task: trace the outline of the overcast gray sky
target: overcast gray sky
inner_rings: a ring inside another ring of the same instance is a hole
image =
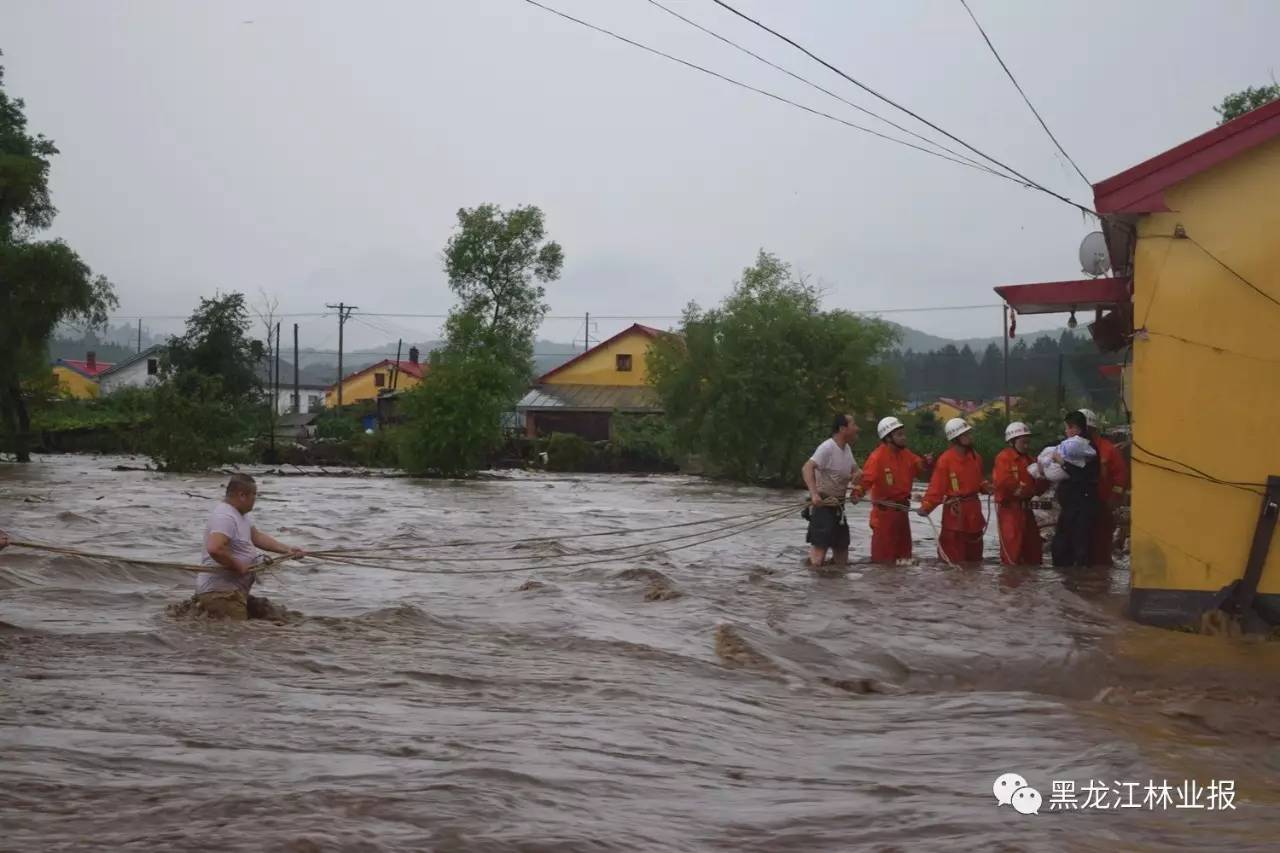
[[[567,254],[563,279],[548,288],[553,316],[677,314],[688,300],[714,305],[762,246],[824,283],[828,305],[862,310],[994,303],[992,285],[1079,277],[1076,249],[1089,227],[1079,213],[1043,195],[809,115],[636,50],[516,0],[224,2],[6,0],[0,7],[0,38],[9,94],[25,98],[31,126],[59,144],[52,185],[60,213],[54,231],[117,284],[121,315],[187,314],[203,293],[266,288],[287,312],[316,312],[341,299],[378,312],[445,313],[452,303],[439,259],[460,205],[537,203]],[[1212,107],[1229,91],[1271,80],[1280,2],[971,0],[971,6],[1048,123],[1091,180],[1100,180],[1214,126]],[[1056,152],[989,53],[958,0],[740,0],[736,3],[867,83],[1047,185],[1089,204],[1092,192]],[[547,4],[851,121],[880,125],[672,18],[645,0],[546,0]],[[663,0],[664,4],[879,113],[882,106],[792,49],[704,0]],[[951,337],[999,334],[998,310],[891,315],[910,326]],[[431,319],[367,318],[379,327],[349,326],[355,344],[436,332]],[[304,318],[303,345],[335,343],[332,319]],[[549,320],[543,334],[558,340],[581,339],[581,319]],[[603,319],[594,334],[609,334],[624,321]]]

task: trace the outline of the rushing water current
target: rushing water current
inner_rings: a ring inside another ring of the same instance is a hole
[[[929,524],[914,518],[918,563],[901,567],[852,566],[844,576],[809,572],[799,515],[696,547],[571,569],[552,567],[566,553],[683,534],[682,528],[617,539],[574,535],[722,517],[798,502],[801,496],[686,478],[512,474],[466,482],[265,476],[255,523],[284,541],[315,549],[466,539],[492,543],[443,553],[466,562],[412,564],[419,573],[311,561],[267,574],[256,591],[299,612],[287,622],[216,623],[166,612],[192,592],[190,574],[11,549],[0,555],[0,850],[1051,850],[1276,849],[1280,818],[1280,648],[1140,627],[1123,617],[1126,570],[1078,575],[998,567],[992,540],[984,567],[954,570],[935,559]],[[47,456],[28,466],[0,465],[0,526],[16,538],[118,554],[195,563],[206,517],[226,478],[111,471],[122,459]],[[993,780],[1017,772],[1044,799],[1039,814],[1023,815],[993,798]],[[1178,785],[1234,782],[1231,806],[1179,808]],[[867,555],[866,509],[852,509],[855,561]],[[1078,808],[1051,808],[1051,788],[1072,780]],[[1142,805],[1150,781],[1173,787],[1172,803]],[[533,570],[480,574],[427,573],[531,566]],[[1086,785],[1114,792],[1087,806]],[[522,544],[518,540],[562,534],[556,541]]]

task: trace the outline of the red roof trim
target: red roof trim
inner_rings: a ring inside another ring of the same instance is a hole
[[[1162,194],[1168,188],[1257,146],[1280,136],[1280,99],[1252,111],[1094,185],[1095,208],[1100,213],[1146,213],[1168,211]]]
[[[91,370],[87,361],[71,359],[56,359],[54,366],[62,366],[72,370],[88,379],[95,379],[103,372],[113,366],[113,363],[95,362],[95,367]]]
[[[393,359],[386,359],[349,374],[342,379],[343,383],[350,381],[370,371],[396,364]],[[399,371],[419,379],[423,376],[423,364],[407,361],[399,361]],[[338,383],[333,383],[326,388],[326,393],[335,390]]]
[[[1084,311],[1100,307],[1129,302],[1131,297],[1128,278],[1099,278],[1069,281],[1008,285],[995,287],[995,291],[1012,308],[1021,314],[1060,313],[1073,310]]]
[[[535,384],[542,384],[550,378],[583,360],[597,351],[607,347],[629,334],[637,332],[651,339],[655,339],[662,335],[662,331],[642,324],[636,323],[601,343],[578,355],[561,365],[551,370],[535,380]]]

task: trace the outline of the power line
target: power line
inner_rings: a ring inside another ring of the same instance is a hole
[[[962,305],[941,305],[871,309],[835,307],[831,310],[840,310],[860,314],[917,313],[954,311],[987,310],[1001,307],[1001,303],[977,303]],[[447,319],[448,314],[426,314],[407,312],[378,312],[355,311],[347,313],[350,319],[375,317],[376,318]],[[685,314],[627,314],[605,315],[592,312],[592,320],[636,321],[643,320],[682,320]],[[127,319],[157,320],[162,319],[187,319],[183,317],[160,315],[132,315],[114,314],[108,316],[108,321]],[[573,321],[580,324],[584,318],[581,314],[565,315],[545,315],[543,321]],[[336,316],[336,311],[313,314],[287,313],[274,315],[278,317],[312,317],[323,318]],[[383,328],[382,333],[391,334]]]
[[[974,169],[1032,188],[1037,188],[1036,185],[967,161],[958,159],[854,123],[814,108],[806,106],[769,91],[755,87],[702,66],[656,49],[533,0],[523,0],[527,3],[554,15],[610,37],[632,46],[734,85],[806,112],[915,150]]]
[[[1266,488],[1266,484],[1242,481],[1232,481],[1219,478],[1189,464],[1176,459],[1153,452],[1142,446],[1135,438],[1130,439],[1133,447],[1147,455],[1184,468],[1205,480],[1221,485],[1229,486],[1249,491]],[[1188,476],[1187,471],[1173,471]]]
[[[1280,301],[1257,286],[1215,255],[1191,236],[1183,231],[1183,236],[1210,258],[1244,284],[1256,292],[1260,296],[1274,304],[1280,307]]]
[[[851,76],[835,66],[819,57],[792,39],[738,10],[722,0],[713,0],[716,4],[787,43],[835,73],[882,101],[905,113],[983,158],[1016,176],[1027,186],[1047,194],[1087,214],[1098,217],[1097,212],[1036,182],[999,160],[989,155],[958,137]]]
[[[961,4],[968,13],[990,50],[1037,120],[1056,147],[1072,166],[1086,184],[1092,184],[1080,168],[1065,150],[1049,128],[1046,123],[998,52],[966,1],[960,0]]]
[[[1220,354],[1228,354],[1265,363],[1280,364],[1280,359],[1254,355],[1236,350],[1183,337],[1175,334],[1148,329],[1144,330],[1147,335],[1166,338],[1181,342],[1186,344],[1208,349]]]
[[[650,4],[706,34],[805,84],[837,100],[910,136],[967,162],[985,171],[994,172],[990,167],[936,141],[915,132],[824,87],[817,83],[771,61],[757,53],[686,17],[655,0],[647,0]]]

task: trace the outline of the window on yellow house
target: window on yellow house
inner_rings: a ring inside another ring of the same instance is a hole
[[[620,372],[628,372],[632,371],[632,354],[616,354],[616,370]]]
[[[386,375],[381,372],[375,372],[374,377],[374,383],[375,387],[380,388],[385,387],[386,381]]]

